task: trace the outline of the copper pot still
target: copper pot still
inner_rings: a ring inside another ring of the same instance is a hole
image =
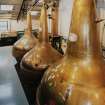
[[[48,33],[47,18],[47,6],[44,2],[43,5],[43,6],[41,10],[40,23],[40,28],[39,43],[37,45],[24,56],[21,62],[21,68],[24,70],[36,72],[36,74],[38,76],[37,74],[40,73],[42,73],[50,66],[55,62],[61,58],[63,56],[53,48],[51,46],[49,43]]]
[[[96,14],[95,1],[93,0],[75,0],[74,2],[72,16],[71,26],[70,33],[71,33],[69,38],[67,50],[65,57],[57,64],[47,70],[44,75],[40,85],[37,91],[37,96],[36,101],[37,99],[37,105],[105,105],[105,64],[102,57],[100,50],[100,46],[99,37],[97,30],[97,27],[95,22]]]
[[[27,52],[34,47],[37,42],[37,40],[32,34],[32,21],[31,14],[29,11],[27,14],[27,28],[25,29],[24,36],[16,42],[13,46],[12,53],[14,57],[15,57],[17,61],[20,61],[22,58],[26,53]]]

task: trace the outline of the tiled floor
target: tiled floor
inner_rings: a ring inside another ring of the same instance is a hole
[[[25,95],[23,90],[19,79],[15,69],[14,65],[16,62],[14,58],[12,57],[11,50],[12,47],[11,46],[9,47],[0,47],[0,105],[28,105],[28,103]]]

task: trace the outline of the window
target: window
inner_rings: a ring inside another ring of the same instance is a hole
[[[0,32],[6,32],[8,29],[8,22],[6,21],[0,21]]]
[[[7,11],[12,11],[14,6],[15,5],[0,5],[0,10]]]

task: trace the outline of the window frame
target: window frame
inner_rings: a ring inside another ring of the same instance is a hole
[[[4,32],[8,31],[8,21],[0,21],[0,24],[2,23],[3,25],[5,23],[6,24],[3,31],[3,28],[1,28],[2,25],[0,25],[0,31],[0,32]]]

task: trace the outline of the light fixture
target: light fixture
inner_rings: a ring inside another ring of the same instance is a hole
[[[32,0],[33,3],[38,2],[38,3],[42,3],[44,1],[42,0]]]
[[[13,10],[14,5],[0,5],[0,10],[9,11]]]
[[[39,3],[42,3],[43,1],[44,0],[39,0]]]
[[[38,16],[40,12],[38,11],[31,11],[31,15],[37,16],[37,14]]]

